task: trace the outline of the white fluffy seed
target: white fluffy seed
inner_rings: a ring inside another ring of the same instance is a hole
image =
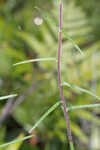
[[[35,17],[34,22],[36,25],[41,25],[43,23],[43,19],[39,17]]]

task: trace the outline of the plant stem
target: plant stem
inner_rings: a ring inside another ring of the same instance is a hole
[[[72,139],[71,131],[70,126],[68,112],[66,110],[66,106],[63,93],[61,81],[61,55],[62,41],[62,17],[63,19],[62,14],[62,10],[63,12],[62,8],[63,10],[62,5],[62,0],[60,3],[60,6],[59,10],[60,8],[59,12],[60,10],[59,22],[59,26],[58,41],[58,57],[57,61],[58,59],[57,65],[58,79],[58,85],[60,93],[61,100],[64,111],[64,115],[66,120],[67,126],[67,130],[68,138],[71,150],[73,146]]]

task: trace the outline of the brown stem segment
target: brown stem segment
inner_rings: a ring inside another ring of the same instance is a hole
[[[66,106],[63,93],[61,82],[61,70],[60,72],[61,68],[61,55],[62,41],[62,1],[60,4],[60,11],[59,26],[58,41],[58,60],[57,58],[58,62],[57,65],[58,79],[58,85],[60,93],[60,97],[61,97],[62,104],[64,111],[64,115],[66,120],[67,126],[67,130],[69,142],[72,142],[72,138],[70,126],[69,121],[68,112],[66,110]]]

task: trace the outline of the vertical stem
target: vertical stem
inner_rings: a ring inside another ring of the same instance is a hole
[[[63,18],[62,15],[63,10],[61,9],[63,9],[62,6],[62,0],[60,3],[60,7],[59,10],[60,8],[59,12],[60,10],[59,22],[59,26],[58,41],[58,57],[57,61],[58,59],[57,66],[58,80],[58,84],[61,100],[64,111],[64,115],[66,120],[67,126],[67,130],[68,138],[70,145],[71,150],[74,150],[73,143],[72,142],[72,138],[70,126],[68,112],[66,110],[66,106],[63,93],[61,82],[61,55],[62,41],[62,21],[63,23],[62,18]],[[73,146],[73,149],[72,148]]]

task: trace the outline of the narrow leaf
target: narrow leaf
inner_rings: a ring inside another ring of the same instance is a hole
[[[69,41],[71,41],[74,47],[79,51],[82,56],[83,54],[83,53],[81,49],[80,48],[70,36],[66,33],[64,29],[62,29],[62,31]]]
[[[15,144],[15,143],[23,141],[29,139],[35,135],[29,135],[31,136],[26,136],[26,137],[15,140],[12,141],[4,144],[0,145],[0,148],[5,147],[11,144]]]
[[[67,109],[67,111],[74,110],[74,109],[78,109],[89,108],[100,107],[100,104],[87,104],[89,105],[85,105],[73,106],[69,106]]]
[[[58,107],[61,103],[61,101],[59,101],[51,107],[44,115],[40,118],[30,130],[29,133],[31,133],[33,129],[35,129],[46,117]],[[23,141],[30,138],[34,136],[35,135],[29,135],[31,136],[26,136],[26,137],[15,140],[12,141],[1,145],[0,144],[0,148],[5,147],[11,144],[12,144]]]
[[[100,100],[100,97],[96,95],[92,92],[86,89],[84,89],[75,85],[70,84],[67,82],[65,82],[61,85],[65,86],[69,86],[67,87],[73,88],[77,90],[88,94],[94,97],[99,100]]]
[[[36,123],[30,130],[29,133],[31,133],[33,129],[34,130],[46,117],[58,107],[61,103],[61,101],[60,101],[55,104],[43,115]]]
[[[19,141],[21,142],[18,142],[14,144],[9,145],[7,149],[5,150],[19,150],[21,146],[23,141]],[[23,138],[24,138],[24,134],[22,133],[15,139],[17,140]]]
[[[24,61],[19,62],[15,64],[12,65],[15,66],[23,64],[35,62],[42,61],[56,61],[56,58],[39,58],[37,59],[32,59]]]
[[[45,20],[46,20],[57,27],[58,30],[58,25],[51,19],[48,17],[44,11],[37,7],[34,8],[37,9]],[[83,53],[79,46],[78,46],[72,38],[68,35],[64,29],[62,29],[62,31],[68,40],[72,42],[73,45],[80,53],[81,54],[83,55]]]
[[[18,95],[16,94],[11,94],[13,95],[2,96],[1,95],[0,100],[3,100],[15,97]]]

